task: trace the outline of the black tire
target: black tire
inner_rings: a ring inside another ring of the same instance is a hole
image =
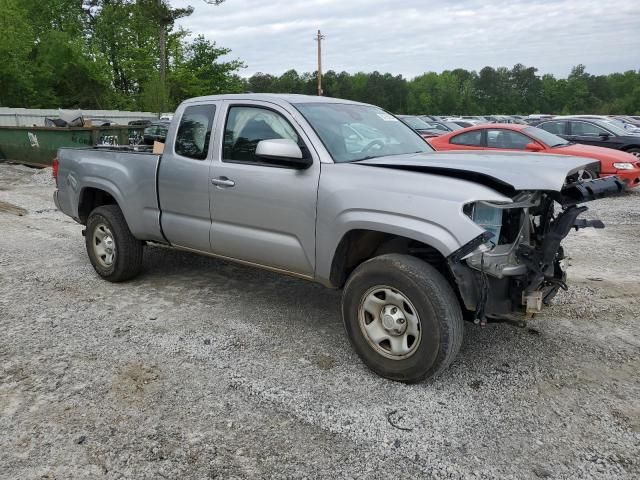
[[[640,148],[636,147],[634,147],[627,150],[625,151],[628,153],[633,155],[638,159],[640,160]]]
[[[582,176],[581,180],[588,180],[595,179],[599,178],[598,172],[594,170],[590,169],[584,169],[584,173]]]
[[[447,280],[432,266],[418,258],[402,254],[386,254],[371,259],[358,266],[348,279],[343,292],[342,307],[343,319],[347,334],[356,352],[368,367],[382,377],[407,383],[413,383],[435,378],[450,365],[460,349],[463,336],[463,319],[459,301]],[[411,355],[400,359],[390,358],[379,352],[381,344],[374,347],[361,327],[360,308],[369,292],[374,291],[377,286],[387,286],[408,299],[417,312],[420,326],[420,339]]]
[[[120,209],[117,205],[106,205],[94,209],[90,214],[87,221],[85,236],[86,249],[91,263],[98,274],[106,280],[113,282],[120,282],[128,280],[138,275],[142,268],[143,250],[143,243],[135,238],[132,234]],[[94,246],[96,230],[108,228],[115,246],[113,259],[110,265],[105,264],[104,257],[99,257]]]

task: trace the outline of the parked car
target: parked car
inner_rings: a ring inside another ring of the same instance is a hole
[[[556,118],[544,121],[538,124],[537,127],[559,136],[567,140],[578,143],[604,147],[625,151],[634,155],[640,158],[640,135],[635,135],[631,134],[624,129],[611,122],[595,119],[571,118]]]
[[[490,117],[484,116],[460,116],[461,120],[472,121],[476,123],[490,123],[491,121]]]
[[[439,121],[427,120],[426,118],[420,117],[424,122],[433,128],[441,130],[445,132],[450,132],[464,128],[459,125],[453,122]]]
[[[101,127],[116,126],[119,124],[116,122],[108,119],[98,118],[84,118],[85,125],[89,124],[94,127]]]
[[[463,128],[465,128],[480,124],[482,122],[480,122],[476,120],[466,120],[461,118],[453,117],[449,117],[445,119],[445,121],[454,123],[458,125]]]
[[[614,116],[594,115],[567,115],[565,116],[558,116],[553,119],[580,119],[599,120],[605,123],[611,123],[616,126],[625,130],[632,134],[636,134],[640,133],[640,129],[634,125],[630,123],[613,117]]]
[[[342,290],[342,315],[347,334],[358,355],[376,373],[397,381],[414,382],[439,375],[453,360],[463,340],[463,308],[480,321],[538,313],[567,281],[561,241],[572,229],[600,225],[577,217],[586,210],[582,203],[621,192],[623,185],[614,177],[574,183],[577,173],[594,164],[586,159],[512,153],[437,153],[396,117],[375,106],[325,97],[294,95],[242,94],[202,97],[182,102],[172,121],[163,154],[91,149],[60,149],[53,169],[56,180],[54,199],[57,208],[86,227],[83,233],[89,259],[98,275],[112,283],[131,279],[141,271],[145,244],[151,242],[284,273]],[[349,141],[354,123],[376,133],[376,138],[357,145]],[[279,322],[278,312],[271,312],[274,322]],[[301,338],[312,334],[300,331]]]
[[[500,116],[494,116],[495,120],[495,123],[508,124],[522,124],[527,125],[527,123],[519,118],[514,117],[516,116],[502,115],[498,115]]]
[[[141,119],[139,120],[133,120],[128,122],[129,127],[130,126],[136,126],[145,127],[149,126],[152,122],[152,120],[146,119]]]
[[[615,115],[611,118],[614,118],[621,121],[626,124],[630,124],[634,126],[635,127],[639,127],[640,129],[640,120],[630,116],[620,115]]]
[[[584,179],[615,175],[625,182],[628,188],[638,187],[640,183],[640,161],[631,154],[595,146],[576,144],[542,129],[526,125],[512,124],[493,124],[473,127],[458,131],[428,140],[430,144],[438,151],[456,150],[483,150],[506,151],[515,150],[592,158],[600,162],[599,169],[584,169],[579,176]]]
[[[155,141],[159,142],[164,143],[165,141],[170,123],[169,121],[163,121],[159,120],[151,123],[144,129],[143,138],[144,144],[149,145],[153,145]]]
[[[428,124],[423,120],[416,116],[404,115],[397,115],[398,120],[399,119],[408,126],[420,135],[424,139],[432,138],[441,135],[444,131]]]

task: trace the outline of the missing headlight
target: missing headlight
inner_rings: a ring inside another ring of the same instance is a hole
[[[473,206],[471,215],[471,219],[479,226],[493,234],[493,242],[498,243],[499,242],[502,225],[503,210],[483,203],[478,203]]]

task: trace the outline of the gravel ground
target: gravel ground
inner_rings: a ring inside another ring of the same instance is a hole
[[[433,383],[408,386],[384,380],[369,372],[353,353],[344,335],[339,313],[340,294],[314,284],[216,260],[157,247],[145,250],[145,272],[134,281],[116,285],[100,280],[87,261],[80,226],[54,209],[50,171],[0,164],[0,430],[0,477],[9,479],[312,478],[638,478],[640,474],[640,301],[638,239],[640,220],[640,192],[592,203],[589,215],[606,221],[607,229],[574,232],[566,243],[571,254],[570,286],[545,313],[522,328],[506,323],[491,323],[485,327],[466,325],[464,346],[451,368]]]

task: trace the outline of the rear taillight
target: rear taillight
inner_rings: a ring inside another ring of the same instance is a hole
[[[57,157],[53,159],[52,164],[52,176],[56,181],[56,187],[57,185],[58,176],[59,168],[59,162],[57,158]]]

